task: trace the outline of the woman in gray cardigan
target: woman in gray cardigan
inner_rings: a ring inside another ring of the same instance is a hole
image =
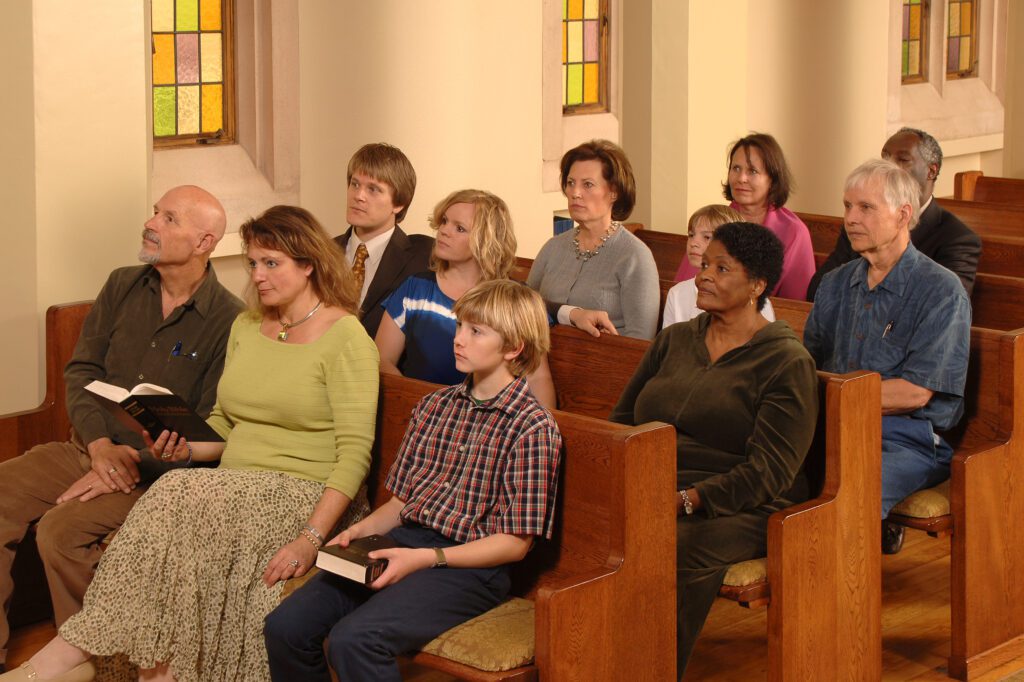
[[[573,229],[551,239],[543,246],[530,271],[528,284],[542,295],[552,316],[560,323],[577,326],[596,336],[605,333],[648,339],[655,335],[660,302],[659,279],[654,259],[647,246],[622,226],[621,222],[629,217],[635,201],[635,185],[630,163],[620,147],[606,140],[592,140],[566,152],[561,161],[561,187],[568,201],[570,215],[576,224]]]

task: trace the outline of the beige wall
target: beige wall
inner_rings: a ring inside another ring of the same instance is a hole
[[[1024,178],[1024,68],[1019,67],[1024,61],[1024,4],[1017,0],[1009,3],[1008,14],[1007,57],[1007,81],[1005,106],[1006,118],[1004,158],[1005,167],[1004,174],[1011,177]]]
[[[540,72],[542,9],[541,2],[485,3],[469,0],[428,3],[382,0],[371,2],[336,2],[332,0],[304,0],[300,6],[300,56],[301,200],[335,235],[345,229],[345,169],[350,155],[365,142],[386,141],[401,147],[417,169],[417,192],[403,226],[412,232],[426,232],[426,217],[435,203],[454,190],[471,186],[491,191],[505,199],[513,214],[521,254],[533,256],[550,234],[552,211],[566,208],[561,194],[541,191],[542,148]]]

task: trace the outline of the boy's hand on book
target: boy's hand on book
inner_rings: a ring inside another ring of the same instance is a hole
[[[59,504],[72,500],[77,499],[81,502],[85,502],[95,498],[116,491],[104,484],[95,471],[90,470],[57,498],[56,502]]]
[[[377,580],[369,585],[370,589],[377,590],[398,582],[407,576],[419,570],[431,568],[434,564],[436,556],[435,552],[429,548],[411,548],[398,547],[386,549],[375,550],[366,555],[373,559],[388,559],[387,567]]]
[[[125,445],[116,445],[108,438],[104,437],[92,441],[87,447],[92,463],[92,469],[110,490],[120,490],[127,495],[140,480],[137,464],[141,459],[139,453],[132,447]]]
[[[301,536],[284,546],[272,557],[266,568],[262,578],[265,585],[269,588],[279,581],[303,576],[316,562],[317,551],[305,537]]]
[[[363,537],[365,533],[360,532],[356,523],[356,525],[351,526],[329,540],[325,545],[339,545],[342,547],[348,547],[351,541]]]

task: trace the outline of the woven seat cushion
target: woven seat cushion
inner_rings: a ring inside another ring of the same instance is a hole
[[[890,511],[894,513],[915,518],[929,518],[947,515],[950,513],[950,483],[948,479],[935,487],[913,493],[898,504]]]
[[[767,562],[766,558],[761,558],[742,562],[732,565],[729,569],[724,579],[723,583],[728,586],[741,587],[766,579],[767,575]]]
[[[508,601],[473,619],[447,631],[424,646],[422,652],[449,659],[485,671],[502,671],[532,664],[535,651],[535,626],[533,602],[522,598],[513,598]]]

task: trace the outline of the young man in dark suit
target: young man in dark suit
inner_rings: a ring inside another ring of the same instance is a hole
[[[347,173],[347,220],[351,227],[335,239],[345,252],[346,258],[361,289],[360,306],[363,312],[362,322],[368,334],[374,338],[382,316],[384,299],[408,276],[427,269],[434,241],[432,237],[417,234],[407,235],[398,225],[404,218],[415,191],[416,174],[409,160],[399,148],[384,143],[375,143],[362,146],[350,160]]]

